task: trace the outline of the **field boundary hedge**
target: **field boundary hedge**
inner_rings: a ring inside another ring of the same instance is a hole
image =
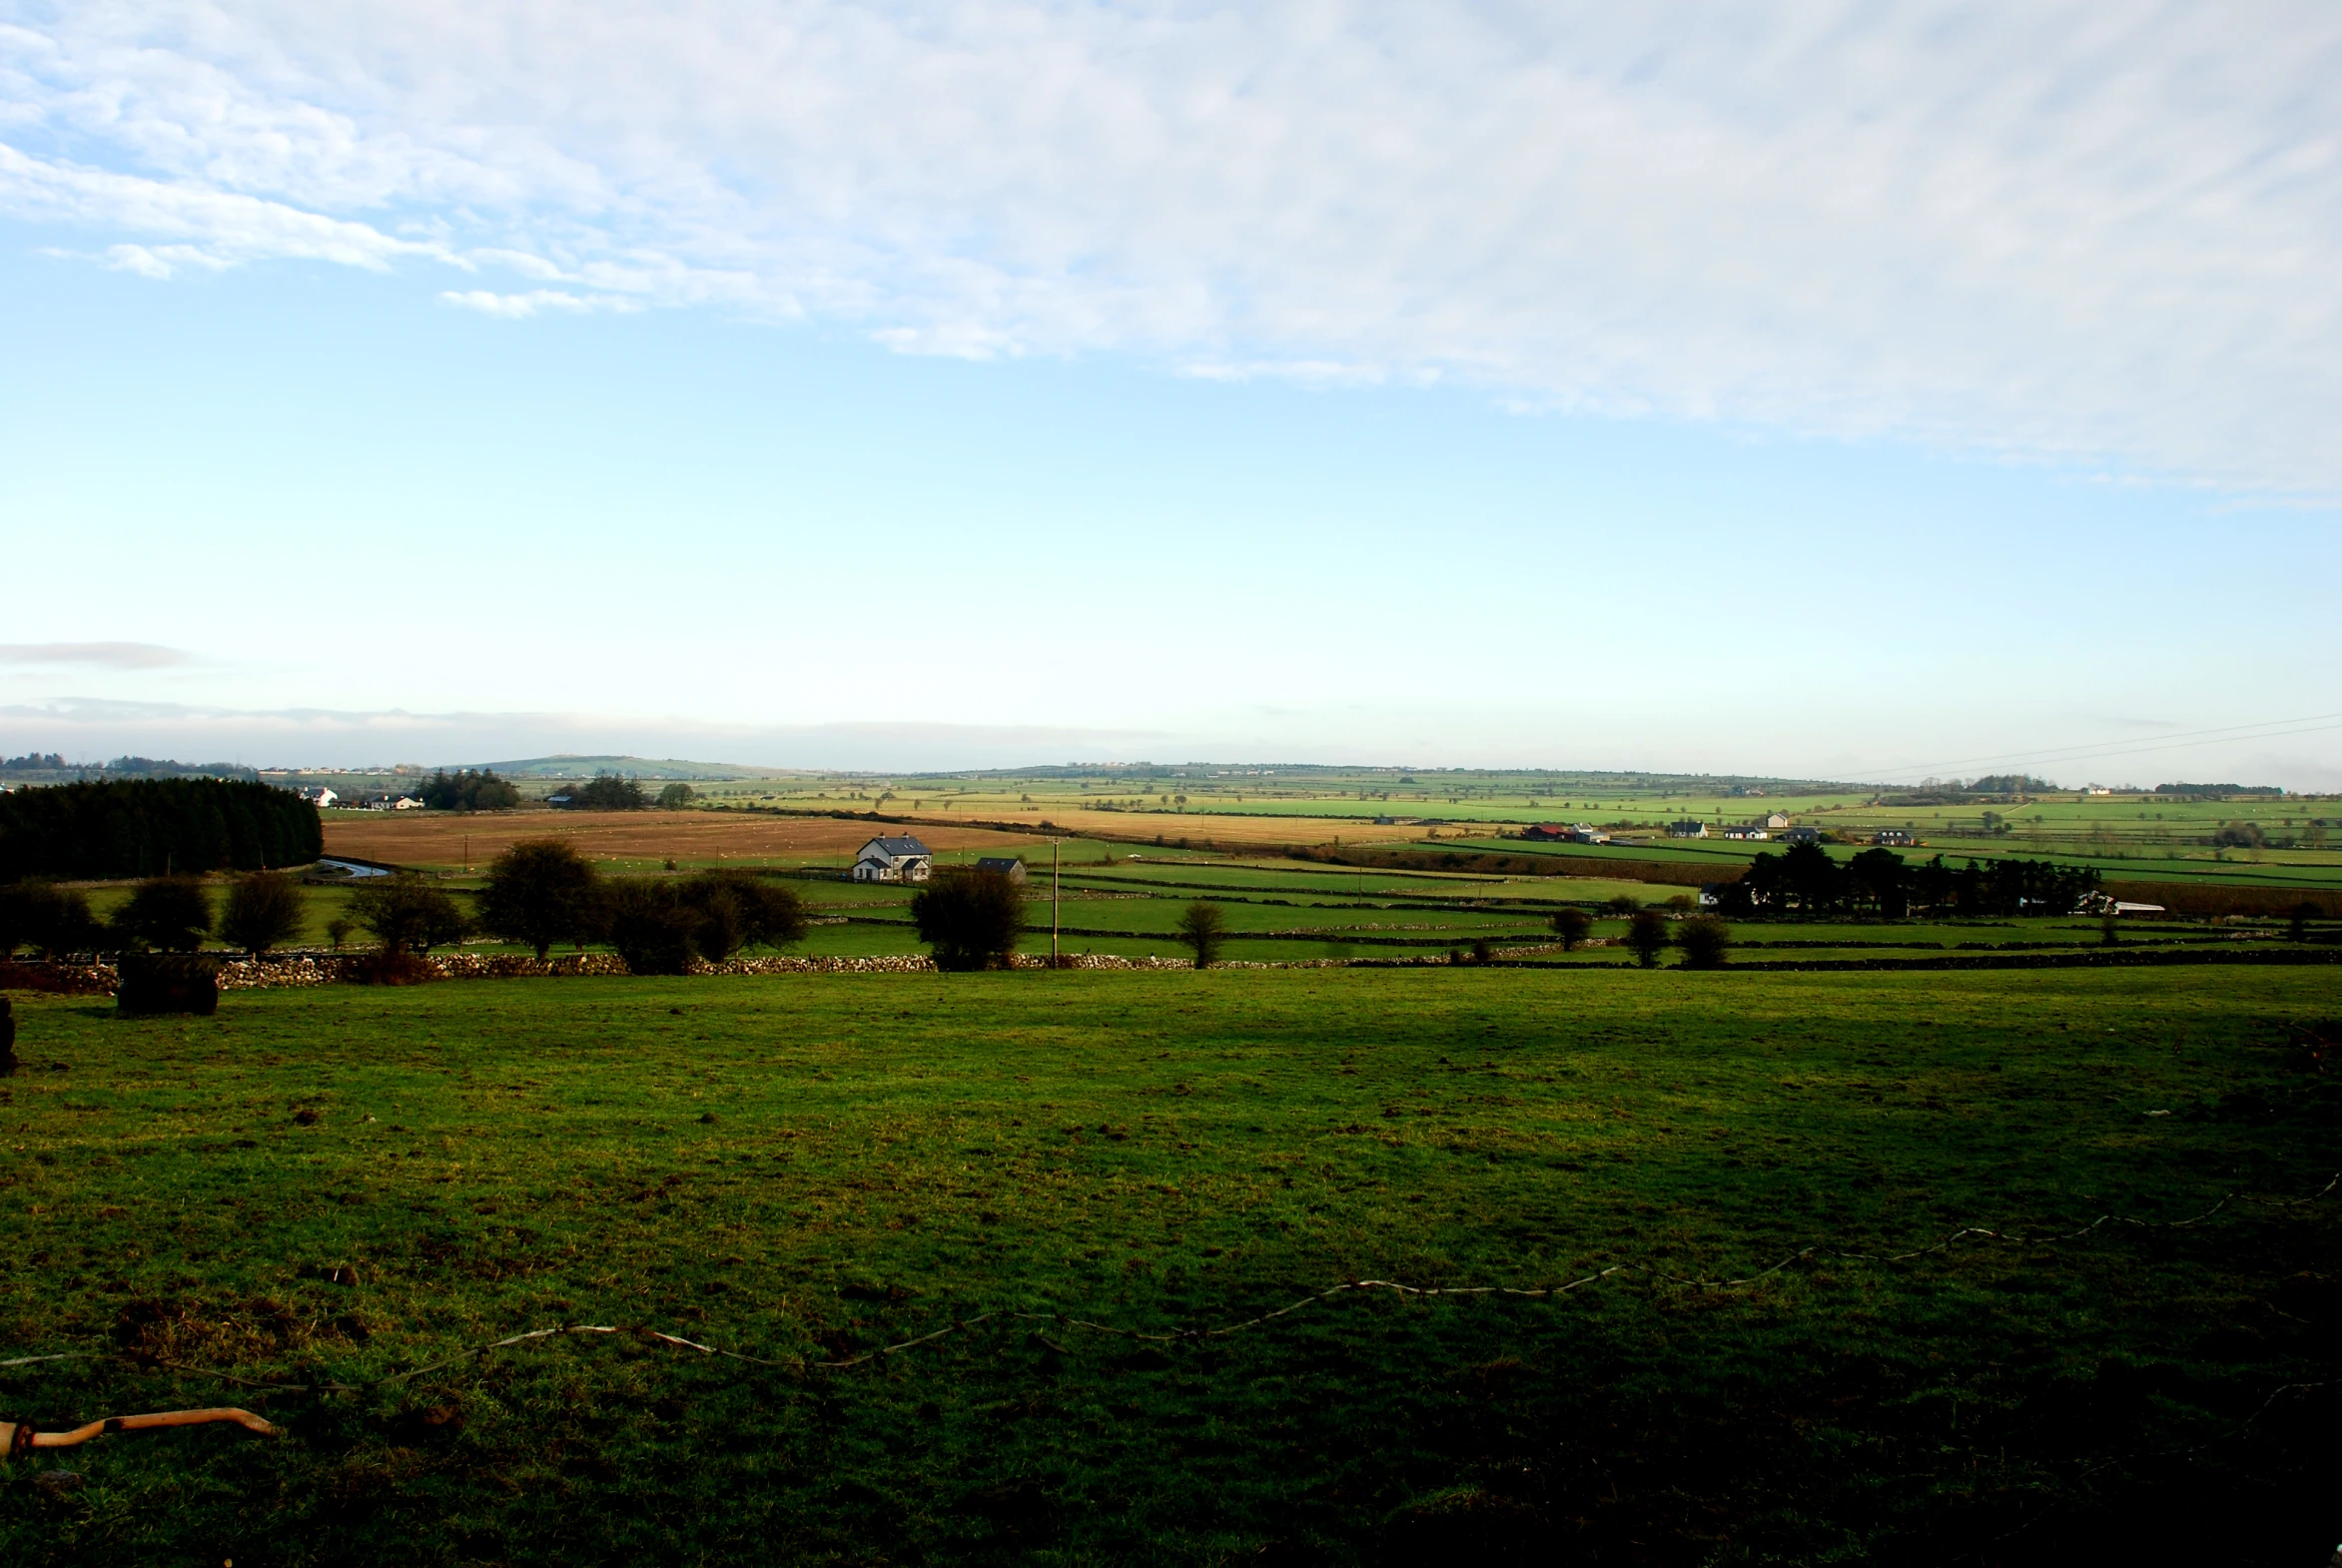
[[[2161,967],[2181,965],[2238,965],[2289,966],[2342,964],[2342,951],[2287,949],[2238,951],[2192,948],[2153,950],[2117,949],[2073,953],[1948,954],[1938,957],[1902,959],[1876,958],[1829,960],[1766,960],[1730,963],[1726,968],[1744,971],[1795,972],[1907,970],[1920,971],[2002,969]],[[1582,968],[1591,966],[1496,959],[1490,967]],[[1410,961],[1358,961],[1364,963],[1402,964]]]
[[[1586,878],[1691,887],[1732,880],[1721,872],[1745,870],[1745,863],[1714,867],[1674,862],[1538,853],[1509,853],[1485,850],[1450,850],[1297,846],[1287,852],[1292,858],[1359,868]]]
[[[2202,916],[2239,915],[2268,918],[2285,918],[2304,901],[2317,906],[2324,916],[2342,912],[2342,889],[2289,888],[2266,886],[2238,886],[2159,882],[2105,881],[2100,888],[2109,898],[2123,902],[2160,904],[2173,914]]]

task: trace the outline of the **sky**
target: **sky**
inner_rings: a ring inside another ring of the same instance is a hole
[[[964,0],[951,8],[714,0],[355,4],[0,0],[0,749],[308,765],[438,763],[578,750],[881,771],[1147,758],[1659,769],[1909,781],[2023,769],[2071,783],[2206,779],[2342,790],[2342,14],[2328,4],[1134,5]]]

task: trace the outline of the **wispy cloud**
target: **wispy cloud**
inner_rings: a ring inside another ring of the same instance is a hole
[[[561,291],[543,289],[504,294],[481,290],[440,292],[438,300],[445,305],[508,319],[526,319],[547,311],[574,314],[589,314],[601,311],[638,311],[644,308],[640,301],[610,296],[580,296]]]
[[[75,668],[137,670],[162,668],[189,663],[191,656],[184,651],[160,645],[132,642],[88,642],[72,643],[0,644],[0,667],[33,668]]]
[[[424,259],[517,276],[528,287],[452,292],[449,303],[497,314],[702,302],[851,322],[904,351],[979,356],[1125,350],[1202,375],[1283,375],[1314,383],[1464,381],[1517,407],[1653,412],[2080,459],[2260,492],[2342,493],[2342,12],[2314,0],[2213,8],[2156,0],[2110,8],[2029,1],[1432,7],[1374,0],[1244,7],[976,0],[946,8],[792,0],[585,0],[552,26],[525,0],[419,3],[363,13],[278,0],[152,0],[63,8],[0,0],[0,211],[103,233],[108,263],[159,277],[274,255],[381,268]]]
[[[0,210],[23,219],[71,222],[85,228],[180,238],[184,243],[156,250],[142,244],[118,245],[106,252],[111,263],[165,278],[191,262],[211,266],[284,258],[324,261],[382,271],[397,258],[418,257],[453,260],[444,245],[396,239],[363,223],[345,221],[280,202],[212,189],[186,182],[132,176],[34,158],[0,144]]]

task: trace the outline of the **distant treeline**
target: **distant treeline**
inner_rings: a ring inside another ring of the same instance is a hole
[[[1997,803],[2016,797],[2069,792],[2048,781],[2025,774],[1984,775],[1968,781],[1928,782],[1918,788],[1882,794],[1880,804],[1888,806],[1919,806]],[[2213,797],[2236,795],[2283,795],[2279,786],[2247,786],[2231,783],[2177,783],[2156,784],[2150,792],[2158,796]]]
[[[416,793],[426,809],[474,811],[507,809],[519,805],[521,795],[515,786],[488,769],[477,770],[463,769],[450,774],[441,768],[425,780]]]
[[[1915,866],[1887,849],[1869,849],[1841,864],[1816,845],[1799,844],[1782,855],[1760,854],[1739,881],[1715,887],[1718,908],[1724,914],[1791,913],[1866,913],[1897,919],[1917,911],[1960,915],[2067,914],[2099,890],[2099,874],[2093,869],[2060,866],[2047,861],[1997,860],[1952,868],[1940,856]]]
[[[2273,785],[2259,786],[2244,786],[2233,783],[2180,783],[2157,784],[2152,792],[2158,795],[2279,795],[2283,793],[2281,788]]]
[[[205,764],[186,764],[171,760],[126,755],[101,764],[70,764],[58,753],[30,754],[0,760],[0,773],[64,772],[146,778],[201,777],[258,780],[258,770],[245,765],[220,762]]]
[[[2041,793],[2054,791],[2059,787],[2048,781],[2023,774],[1982,775],[1968,782],[1964,788],[1971,793]]]
[[[323,854],[322,830],[317,810],[294,793],[258,783],[190,778],[86,782],[17,790],[0,796],[0,882],[30,877],[80,878],[129,877],[227,869],[248,870],[306,865]]]

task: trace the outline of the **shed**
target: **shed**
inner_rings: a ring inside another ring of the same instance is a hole
[[[1017,884],[1027,881],[1028,871],[1022,859],[1015,857],[982,857],[976,863],[977,869],[1001,873]]]

